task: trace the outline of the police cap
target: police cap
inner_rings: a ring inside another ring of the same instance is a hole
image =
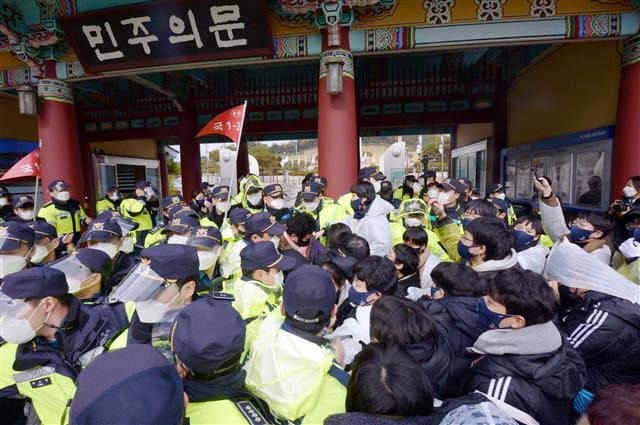
[[[198,214],[191,208],[186,205],[182,204],[178,204],[170,208],[168,213],[170,219],[179,218],[183,217],[188,216],[198,219]]]
[[[88,229],[82,237],[82,242],[95,241],[107,241],[113,238],[113,237],[122,238],[122,231],[120,225],[114,220],[95,220],[90,224]]]
[[[167,196],[162,199],[161,205],[162,209],[168,210],[176,205],[178,205],[184,203],[182,195],[178,194],[173,195]]]
[[[107,220],[122,217],[121,213],[117,211],[113,210],[105,210],[100,213],[96,216],[96,220]]]
[[[171,232],[182,234],[186,233],[194,227],[198,226],[198,220],[190,215],[184,215],[178,218],[174,216],[167,225],[161,230],[161,234],[165,234]]]
[[[227,200],[229,197],[229,186],[222,185],[218,185],[213,188],[210,195],[218,200]]]
[[[509,187],[503,185],[500,183],[494,183],[487,188],[486,193],[489,194],[495,193],[498,192],[503,191]]]
[[[222,236],[220,231],[218,228],[211,226],[197,226],[192,229],[192,234],[188,242],[189,245],[196,247],[201,247],[205,248],[210,249],[222,244]]]
[[[33,246],[35,238],[34,230],[25,224],[12,221],[11,221],[0,224],[0,250],[5,251],[12,251],[18,249],[22,243],[23,243],[29,246]]]
[[[385,178],[384,174],[379,171],[376,167],[364,167],[359,170],[359,179],[371,178],[372,177],[375,179],[380,181],[385,179]]]
[[[304,184],[302,190],[301,196],[303,200],[311,201],[315,199],[316,197],[320,196],[324,187],[320,184],[313,181]]]
[[[48,185],[48,188],[50,192],[57,191],[63,191],[69,188],[69,187],[64,180],[55,180]]]
[[[135,344],[120,349],[101,354],[80,373],[76,381],[77,389],[70,410],[70,424],[77,425],[104,423],[121,424],[136,424],[149,423],[175,425],[182,423],[184,412],[184,391],[182,382],[176,370],[161,353],[149,345]]]
[[[266,269],[273,268],[284,271],[293,269],[297,263],[293,257],[284,256],[280,254],[271,241],[261,241],[249,244],[240,251],[241,267],[242,270],[253,271],[261,269]]]
[[[138,181],[137,183],[136,181],[135,188],[138,189],[144,189],[151,186],[151,183],[147,181]]]
[[[250,213],[247,209],[243,208],[233,208],[229,213],[229,219],[231,224],[245,224],[250,215]]]
[[[270,196],[275,196],[283,194],[283,190],[282,185],[275,183],[277,184],[271,184],[264,187],[263,191],[263,195]]]
[[[381,191],[386,191],[391,190],[393,189],[393,185],[391,181],[386,180],[381,182]]]
[[[196,249],[192,246],[179,244],[163,244],[152,246],[141,251],[140,256],[142,263],[148,262],[150,268],[161,277],[165,279],[174,279],[178,280],[190,278],[199,274],[199,261]]]
[[[278,223],[272,215],[272,214],[266,211],[262,211],[251,215],[247,220],[245,224],[245,233],[248,235],[267,233],[273,236],[282,235],[286,229],[284,225]]]
[[[441,185],[445,191],[452,190],[453,190],[461,194],[464,193],[465,189],[466,189],[465,185],[454,179],[447,179],[441,183]]]
[[[491,198],[490,201],[497,207],[499,211],[504,212],[508,212],[509,207],[509,203],[505,200],[504,200],[497,198]]]
[[[284,285],[283,298],[284,308],[287,314],[295,320],[310,323],[318,322],[329,317],[334,307],[336,294],[335,287],[332,281],[329,273],[318,266],[312,265],[304,265],[289,273]]]
[[[12,203],[12,207],[15,209],[16,208],[33,208],[34,206],[34,201],[32,197],[28,195],[20,195],[18,196],[14,196]]]
[[[203,374],[218,374],[222,375],[238,368],[245,341],[245,324],[241,316],[232,306],[230,300],[226,300],[204,297],[186,306],[179,314],[174,322],[171,334],[171,345],[173,353],[193,372]]]
[[[29,298],[40,299],[49,296],[60,296],[68,293],[69,289],[66,279],[65,274],[59,270],[48,267],[35,267],[26,269],[7,275],[1,289],[3,293],[15,299],[25,299]]]
[[[0,186],[0,197],[6,197],[10,195],[10,194],[9,190],[5,187],[4,186]]]
[[[44,238],[44,237],[48,237],[52,240],[58,237],[56,228],[52,225],[45,221],[41,220],[37,220],[32,222],[27,223],[27,226],[31,228],[34,232],[34,242],[38,242]]]

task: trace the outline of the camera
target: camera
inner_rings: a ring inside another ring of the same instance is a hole
[[[622,200],[617,203],[613,205],[612,210],[614,212],[621,212],[631,207],[633,205],[629,202],[624,200]]]

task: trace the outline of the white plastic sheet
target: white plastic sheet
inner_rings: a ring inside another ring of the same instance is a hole
[[[576,245],[566,240],[554,246],[547,260],[544,276],[548,279],[557,281],[566,286],[587,289],[608,294],[640,304],[640,287],[626,278],[604,263],[597,261],[588,253]]]

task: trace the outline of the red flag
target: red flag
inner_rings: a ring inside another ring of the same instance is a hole
[[[214,118],[197,134],[196,138],[214,134],[226,136],[238,144],[240,140],[242,131],[244,118],[246,110],[246,101],[245,103],[227,110]]]
[[[40,148],[37,148],[19,161],[0,178],[0,180],[5,180],[24,177],[31,177],[35,176],[40,177]]]

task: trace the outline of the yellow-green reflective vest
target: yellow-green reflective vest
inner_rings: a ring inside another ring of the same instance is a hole
[[[96,214],[100,214],[101,212],[108,211],[117,211],[118,209],[114,203],[111,200],[105,198],[98,200],[96,203]]]
[[[323,199],[321,205],[319,206],[320,212],[316,211],[306,211],[303,207],[300,211],[311,215],[316,220],[317,226],[317,230],[322,230],[327,226],[334,223],[341,222],[348,214],[342,206],[334,202],[328,202]]]
[[[30,399],[36,413],[43,424],[60,424],[65,416],[67,405],[74,395],[76,388],[74,381],[66,376],[57,373],[54,366],[40,366],[23,371],[17,371],[13,369],[17,348],[16,344],[5,343],[0,348],[0,389],[10,386],[15,384],[19,393],[23,396]]]
[[[338,197],[337,203],[343,207],[344,208],[347,215],[352,215],[354,212],[352,206],[351,208],[351,203],[352,193],[350,192],[343,195],[339,198]]]
[[[128,332],[129,328],[128,327],[120,333],[112,342],[109,347],[110,350],[127,347]],[[135,312],[135,302],[126,302],[125,305],[125,310],[130,324],[134,312]]]
[[[239,401],[235,402],[230,400],[220,400],[214,401],[189,403],[185,416],[189,418],[189,424],[194,425],[235,425],[254,424],[267,425],[266,421],[262,416],[249,401]]]
[[[130,198],[122,200],[121,207],[121,213],[125,218],[129,218],[140,225],[135,232],[140,232],[149,230],[153,227],[151,217],[144,203],[138,199]]]
[[[149,232],[146,236],[144,242],[144,248],[148,248],[148,247],[156,245],[163,242],[167,235],[162,233],[163,226],[157,226],[152,229]]]
[[[429,229],[425,229],[428,235],[428,248],[430,252],[438,257],[441,262],[451,262],[452,260],[439,243],[438,235]],[[404,243],[403,237],[406,227],[399,221],[397,222],[391,222],[390,224],[392,239],[392,244],[395,245],[400,243]]]
[[[229,280],[223,283],[223,292],[234,295],[234,300],[232,305],[241,316],[243,320],[247,320],[262,316],[266,316],[272,310],[279,305],[281,291],[267,286],[260,282],[255,280],[244,280],[240,278],[233,281]]]
[[[48,202],[39,210],[38,217],[42,218],[57,229],[57,234],[61,236],[67,234],[81,232],[81,224],[87,217],[81,206],[79,208],[73,215],[68,211],[58,209],[56,205],[52,202]]]

